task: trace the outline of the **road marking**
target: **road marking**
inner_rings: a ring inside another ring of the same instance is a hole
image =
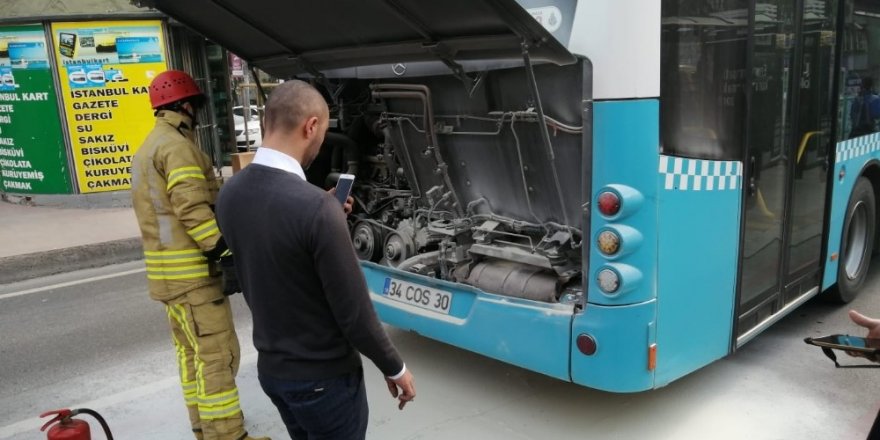
[[[56,289],[94,282],[138,273],[145,272],[146,268],[140,268],[106,275],[98,276],[77,280],[41,287],[5,294],[0,294],[0,300],[10,298]]]
[[[114,394],[102,397],[89,401],[71,405],[66,408],[87,408],[106,413],[114,409],[118,410],[121,407],[125,407],[123,411],[131,415],[137,411],[145,411],[150,409],[137,407],[138,402],[147,397],[158,395],[162,398],[176,399],[179,394],[179,376],[176,375],[164,378],[145,385]],[[37,417],[31,417],[8,425],[0,427],[0,439],[7,439],[20,434],[29,433],[36,433],[39,429],[49,418],[41,419]],[[257,352],[251,352],[241,357],[240,367],[250,366],[256,363],[257,357]]]

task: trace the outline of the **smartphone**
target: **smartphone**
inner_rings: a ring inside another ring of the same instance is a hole
[[[69,58],[73,58],[75,56],[76,48],[77,35],[73,33],[60,32],[59,37],[59,52],[64,56]]]
[[[831,335],[818,338],[805,338],[805,342],[812,345],[829,348],[854,352],[873,354],[880,354],[880,339],[866,338],[847,335]]]
[[[352,174],[341,174],[337,182],[335,195],[338,200],[344,205],[350,194],[352,189],[355,176]]]

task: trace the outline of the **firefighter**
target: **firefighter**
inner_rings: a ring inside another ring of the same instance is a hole
[[[132,167],[132,195],[134,208],[142,235],[149,289],[152,298],[165,304],[179,368],[181,384],[195,439],[243,440],[252,438],[245,432],[235,379],[241,357],[228,296],[238,290],[233,278],[222,277],[221,273],[232,274],[231,256],[215,221],[213,206],[219,187],[210,159],[194,144],[195,114],[205,98],[193,79],[186,72],[170,70],[159,74],[151,82],[149,96],[156,118],[156,124],[134,157]]]

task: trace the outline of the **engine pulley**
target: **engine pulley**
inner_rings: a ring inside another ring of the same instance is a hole
[[[378,262],[382,257],[383,241],[382,230],[369,222],[361,221],[356,224],[352,231],[352,241],[358,258],[365,261],[369,261]]]
[[[392,267],[396,267],[405,260],[414,255],[415,251],[415,246],[412,239],[403,234],[396,232],[388,235],[384,248],[384,257]]]

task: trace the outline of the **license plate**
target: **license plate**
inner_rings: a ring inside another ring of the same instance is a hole
[[[391,299],[435,312],[449,315],[453,293],[428,287],[391,278],[386,278],[383,293],[385,295]]]

